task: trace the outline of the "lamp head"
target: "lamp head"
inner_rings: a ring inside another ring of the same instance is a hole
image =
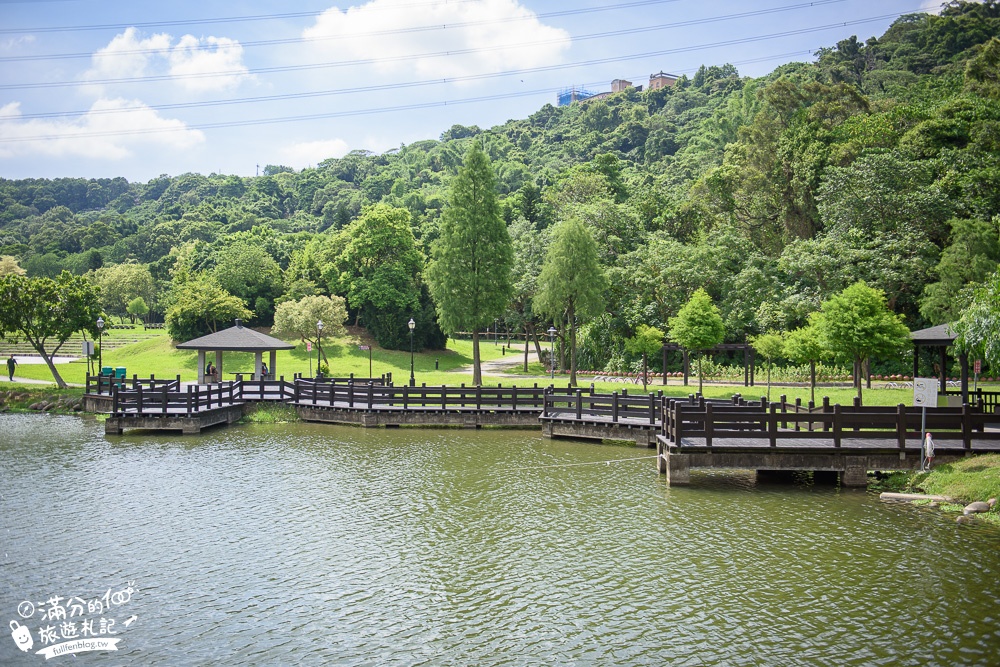
[[[414,331],[415,327],[415,322],[412,318],[407,322],[408,327],[411,332]]]
[[[99,316],[97,320],[96,319],[96,324],[99,330],[103,329],[104,323],[105,323],[103,319]]]
[[[317,323],[317,330],[321,332],[323,330],[324,326],[322,320],[319,320]]]

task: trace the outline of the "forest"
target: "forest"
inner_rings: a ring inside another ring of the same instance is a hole
[[[861,281],[883,293],[889,309],[911,330],[954,321],[1000,262],[1000,1],[954,1],[937,14],[901,16],[880,38],[846,40],[819,50],[813,63],[789,63],[760,78],[743,77],[731,64],[703,66],[691,77],[656,91],[626,90],[606,98],[558,107],[547,104],[529,117],[487,129],[455,125],[435,138],[379,154],[359,150],[300,171],[271,164],[257,177],[190,173],[133,183],[123,179],[0,179],[0,272],[54,278],[65,270],[100,287],[101,308],[111,316],[165,321],[175,339],[195,337],[242,316],[255,326],[271,326],[280,305],[318,294],[344,298],[348,323],[365,327],[382,347],[401,349],[410,344],[407,321],[414,318],[417,347],[441,348],[445,341],[426,271],[443,228],[450,190],[473,142],[484,150],[495,176],[497,203],[511,241],[513,288],[499,327],[515,332],[544,335],[554,319],[534,311],[542,267],[557,224],[574,219],[593,237],[603,275],[599,311],[578,319],[580,367],[612,371],[635,369],[643,355],[629,341],[647,327],[669,331],[671,321],[699,288],[708,294],[723,319],[726,343],[805,326],[824,301]]]

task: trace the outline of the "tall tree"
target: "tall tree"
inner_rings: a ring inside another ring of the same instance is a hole
[[[94,283],[100,290],[101,304],[106,312],[124,318],[128,314],[128,306],[136,297],[141,297],[147,306],[155,301],[155,282],[147,265],[132,262],[101,267],[89,275]]]
[[[910,344],[910,332],[900,317],[889,310],[884,293],[860,281],[823,302],[821,310],[813,320],[827,348],[837,356],[853,360],[855,385],[858,399],[862,398],[861,376],[863,363],[872,357],[899,353]]]
[[[52,358],[72,335],[83,330],[95,338],[99,335],[96,322],[101,313],[98,290],[85,278],[64,272],[56,278],[29,278],[13,273],[0,277],[0,338],[24,339],[37,351],[48,367],[60,389],[67,386],[57,370]]]
[[[253,313],[245,307],[243,301],[220,287],[214,279],[205,275],[196,275],[175,287],[171,306],[167,309],[165,321],[167,331],[174,340],[188,340],[217,331],[220,325],[225,324],[231,325],[235,319],[249,320]]]
[[[750,343],[756,352],[765,358],[767,362],[767,374],[766,378],[767,386],[767,397],[770,401],[771,380],[771,376],[774,359],[781,357],[784,353],[785,341],[781,334],[770,330],[769,332],[756,336],[750,338]]]
[[[267,251],[248,240],[240,240],[225,247],[219,251],[216,265],[212,272],[214,278],[222,288],[231,294],[242,299],[247,308],[253,311],[256,322],[263,324],[273,323],[274,303],[275,299],[280,296],[282,288],[282,275],[280,267]]]
[[[537,311],[548,315],[558,322],[566,321],[570,330],[571,369],[570,384],[576,385],[577,360],[576,337],[577,324],[598,315],[605,308],[604,296],[608,283],[599,260],[597,245],[587,229],[580,221],[572,218],[560,223],[553,228],[550,246],[538,280],[538,290],[533,303]]]
[[[512,277],[513,253],[511,241],[502,217],[496,194],[496,179],[489,159],[477,141],[473,140],[462,167],[452,184],[448,205],[443,212],[439,238],[433,249],[433,260],[425,273],[436,305],[441,327],[448,334],[468,328],[473,334],[473,383],[482,384],[479,331],[502,315],[512,296]]]
[[[641,354],[643,362],[643,390],[646,391],[647,385],[648,355],[655,354],[661,350],[663,344],[664,332],[657,328],[642,324],[637,327],[637,332],[635,336],[626,340],[625,345],[627,351],[633,354]]]
[[[954,328],[957,335],[956,343],[959,348],[977,358],[981,358],[994,369],[1000,368],[1000,270],[987,277],[986,281],[973,290],[970,303],[963,311]]]
[[[815,326],[810,325],[791,331],[786,335],[784,353],[791,360],[796,363],[808,363],[810,367],[810,377],[811,401],[815,402],[816,372],[816,363],[825,356],[826,352],[822,344],[818,330]]]
[[[678,312],[676,316],[669,319],[669,338],[690,352],[701,352],[698,359],[699,394],[702,393],[703,387],[702,359],[705,351],[721,343],[725,336],[725,327],[720,313],[707,292],[700,287]]]
[[[342,250],[334,263],[324,272],[332,290],[346,294],[349,305],[381,347],[392,349],[404,349],[409,342],[408,319],[415,316],[420,307],[420,277],[424,262],[423,254],[418,249],[410,224],[410,215],[407,210],[382,204],[364,208],[360,218],[350,224],[341,234]],[[417,341],[420,348],[427,332],[422,332]]]
[[[344,323],[347,318],[347,314],[344,299],[339,296],[328,297],[320,295],[304,296],[301,300],[281,303],[276,309],[274,326],[271,331],[272,335],[284,339],[296,338],[304,342],[318,343],[319,332],[317,326],[318,321],[325,323],[323,331],[328,337],[341,335],[345,333]],[[322,357],[326,360],[325,350]]]

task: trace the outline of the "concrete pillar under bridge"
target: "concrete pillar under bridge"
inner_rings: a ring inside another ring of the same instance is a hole
[[[700,447],[698,451],[672,452],[660,440],[657,445],[658,456],[657,461],[658,471],[667,476],[668,485],[689,485],[691,469],[698,468],[767,471],[805,471],[837,473],[842,486],[864,488],[868,484],[867,471],[918,470],[920,465],[920,451],[899,452],[891,450],[878,452],[836,451],[825,449],[816,452],[759,450],[755,451],[707,451]],[[967,455],[962,452],[943,452],[939,449],[934,462],[938,465],[963,458]]]

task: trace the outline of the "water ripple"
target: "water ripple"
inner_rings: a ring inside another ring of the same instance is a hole
[[[98,423],[69,417],[0,415],[0,609],[12,617],[21,599],[40,600],[52,594],[95,596],[133,580],[140,589],[129,605],[139,620],[129,630],[114,664],[493,665],[989,665],[1000,651],[998,531],[955,526],[938,512],[881,505],[866,494],[803,483],[794,487],[757,484],[752,473],[694,473],[692,488],[667,488],[649,460],[604,462],[648,455],[648,450],[544,440],[535,432],[499,431],[368,430],[317,425],[247,426],[210,431],[200,437],[133,435],[106,441]],[[0,640],[0,664],[28,664],[10,640]]]

